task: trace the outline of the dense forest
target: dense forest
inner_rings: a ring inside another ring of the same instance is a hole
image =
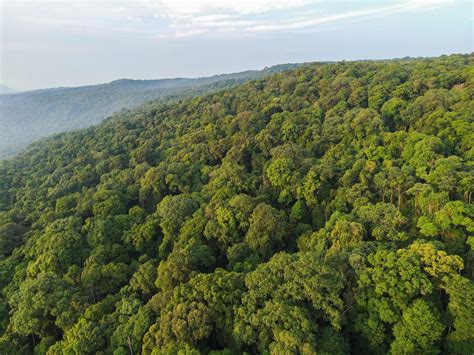
[[[67,88],[43,89],[7,95],[1,95],[4,91],[0,85],[0,159],[10,157],[24,149],[32,142],[53,134],[88,127],[125,108],[130,109],[151,100],[159,100],[172,101],[180,98],[209,93],[232,87],[250,80],[256,79],[298,66],[297,64],[282,64],[259,70],[252,70],[229,74],[225,74],[199,78],[184,78],[149,80],[139,80],[121,79],[105,84]]]
[[[25,153],[0,163],[0,354],[237,354],[241,353],[288,354],[472,354],[474,350],[474,221],[474,118],[474,54],[432,58],[311,64],[203,96],[183,99],[174,103],[151,103],[108,119],[98,126],[56,136],[34,145]]]

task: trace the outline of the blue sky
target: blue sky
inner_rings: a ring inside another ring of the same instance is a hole
[[[0,0],[0,62],[0,83],[20,90],[64,86],[75,86],[105,82],[121,78],[145,79],[171,77],[195,77],[260,68],[280,63],[331,60],[373,59],[412,56],[429,56],[473,52],[473,4],[469,1],[441,0],[362,1],[260,0],[135,0],[131,1],[94,0],[31,1],[17,0]]]

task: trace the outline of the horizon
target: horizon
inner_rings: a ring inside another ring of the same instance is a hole
[[[1,37],[0,84],[19,91],[27,91],[50,88],[87,86],[110,82],[122,78],[137,80],[152,80],[177,77],[194,78],[259,69],[283,63],[323,62],[328,61],[378,60],[409,57],[431,57],[456,53],[469,53],[473,51],[472,16],[473,4],[467,1],[437,0],[367,1],[337,2],[302,0],[289,3],[279,0],[249,0],[220,2],[216,0],[178,1],[164,0],[113,1],[101,0],[96,2],[68,0],[64,1],[0,0]]]
[[[45,90],[64,89],[72,89],[91,86],[107,85],[115,82],[124,80],[137,81],[153,81],[166,80],[189,79],[198,79],[224,75],[227,75],[252,71],[260,71],[280,65],[290,64],[305,65],[303,64],[322,63],[358,62],[371,61],[385,61],[394,60],[417,59],[425,59],[436,58],[441,56],[462,55],[467,55],[473,52],[467,52],[461,53],[446,53],[430,56],[407,56],[388,58],[364,58],[348,60],[343,59],[341,60],[319,60],[300,62],[295,62],[279,63],[258,68],[250,68],[239,71],[225,72],[221,72],[204,76],[182,76],[153,78],[137,78],[123,77],[104,82],[87,83],[83,85],[71,86],[42,87],[24,90],[19,90],[15,87],[11,87],[0,82],[0,87],[7,89],[13,90],[14,92],[0,95],[12,95]]]

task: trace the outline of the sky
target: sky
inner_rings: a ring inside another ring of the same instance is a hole
[[[67,86],[77,86],[108,82],[119,78],[152,79],[175,77],[196,77],[261,68],[281,63],[338,60],[376,59],[427,56],[456,53],[469,53],[473,51],[473,32],[474,6],[472,1],[440,0],[361,1],[263,0],[64,0],[60,1],[40,0],[0,0],[0,84],[19,90]]]

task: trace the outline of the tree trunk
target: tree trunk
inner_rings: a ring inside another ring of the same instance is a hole
[[[397,189],[398,195],[398,210],[400,211],[402,199],[401,190],[400,184]]]
[[[133,350],[131,344],[130,336],[127,337],[127,341],[129,348],[130,354],[133,355]]]

